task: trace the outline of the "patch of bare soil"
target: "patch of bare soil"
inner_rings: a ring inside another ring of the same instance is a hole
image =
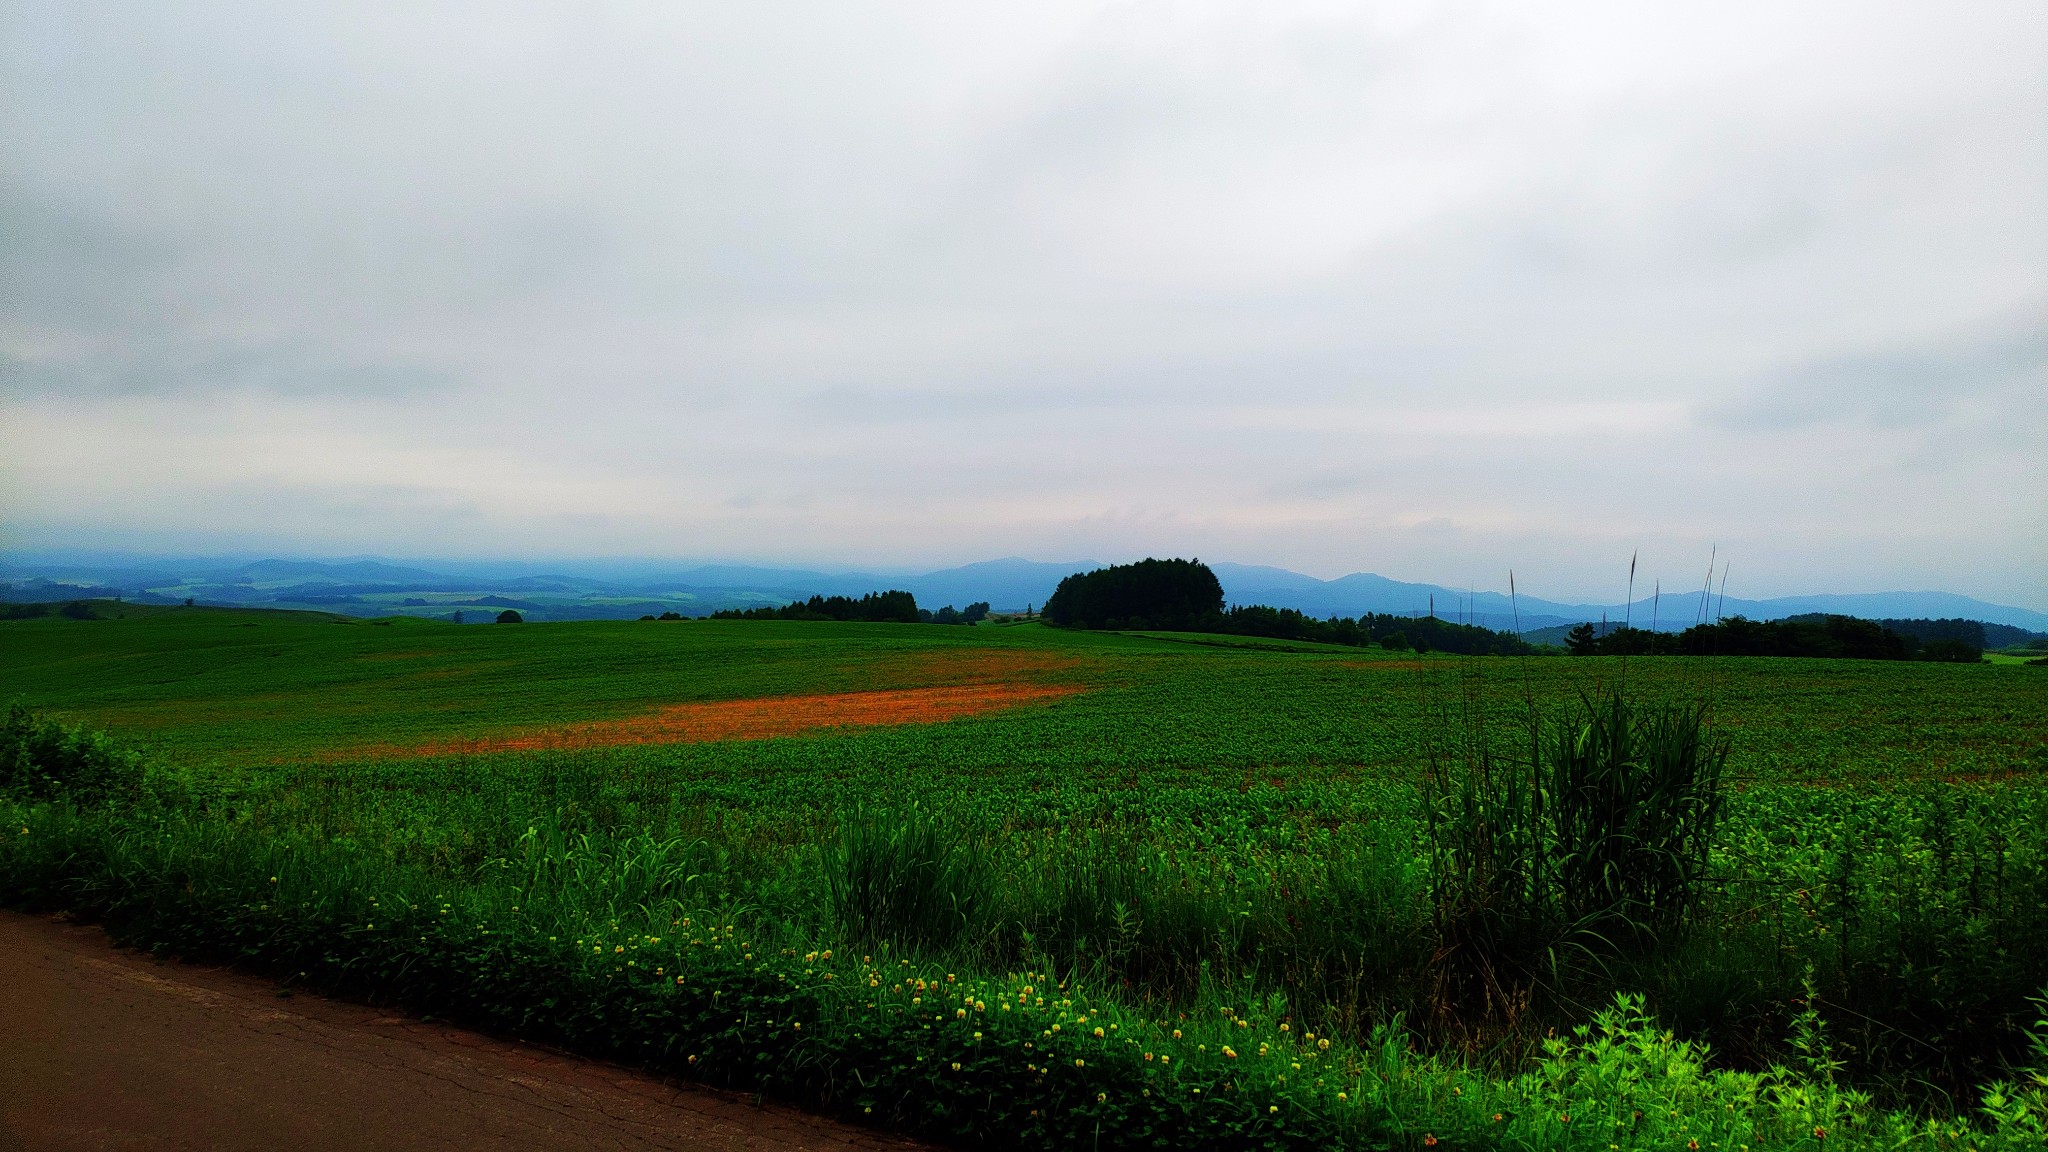
[[[748,1099],[369,1008],[301,994],[282,1000],[268,981],[214,969],[162,964],[112,947],[98,929],[0,911],[0,1150],[197,1149],[266,1152],[282,1149],[515,1149],[527,1152],[591,1149],[787,1152],[915,1151],[916,1145],[777,1106],[754,1106]]]
[[[769,739],[824,729],[936,723],[1066,697],[1082,690],[1074,686],[1019,683],[985,683],[877,691],[769,697],[676,704],[639,716],[472,739],[436,741],[402,751],[412,755],[438,755],[550,749],[575,749],[640,744],[658,744]]]

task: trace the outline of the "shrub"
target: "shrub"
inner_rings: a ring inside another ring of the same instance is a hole
[[[523,622],[523,616],[517,610],[507,609],[500,612],[495,619],[495,623],[502,624],[514,624]]]
[[[134,798],[140,791],[143,772],[139,757],[117,747],[100,733],[38,717],[17,702],[0,725],[0,796],[21,800],[65,799],[88,805]]]

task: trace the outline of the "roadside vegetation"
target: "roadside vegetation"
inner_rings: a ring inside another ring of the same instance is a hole
[[[2048,978],[2048,681],[2037,668],[1816,660],[1481,660],[1374,649],[1285,653],[1027,626],[958,629],[789,621],[688,625],[386,626],[168,610],[133,620],[28,619],[0,625],[0,689],[25,701],[0,727],[0,890],[10,904],[91,915],[128,942],[789,1099],[907,1132],[1012,1147],[2040,1148],[2048,1137],[2041,992]],[[735,700],[998,676],[1071,686],[1056,702],[962,720],[740,741],[444,756],[358,753],[372,733],[455,736],[632,714],[655,702]]]

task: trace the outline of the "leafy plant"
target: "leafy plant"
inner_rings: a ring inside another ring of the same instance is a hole
[[[1984,1092],[1981,1109],[2000,1133],[2027,1147],[2048,1147],[2048,991],[2034,1001],[2044,1014],[2029,1031],[2030,1065],[2022,1071],[2018,1081],[1995,1080]]]
[[[11,705],[4,722],[0,722],[0,795],[24,800],[67,799],[86,804],[132,799],[140,792],[144,771],[140,759],[99,733],[82,727],[67,727],[54,720],[41,718],[18,703]]]

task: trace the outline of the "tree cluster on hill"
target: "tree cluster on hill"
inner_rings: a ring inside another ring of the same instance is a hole
[[[970,604],[964,609],[956,609],[951,603],[934,612],[924,612],[920,613],[928,622],[938,624],[974,625],[987,618],[991,610],[989,602],[983,601]]]
[[[1196,560],[1148,558],[1133,564],[1112,566],[1064,578],[1041,612],[1047,621],[1057,626],[1093,629],[1152,629],[1178,631],[1198,630],[1200,622],[1222,614],[1224,593],[1213,571]]]
[[[1722,655],[1936,661],[1974,663],[1982,657],[1982,630],[1976,630],[1974,644],[1962,628],[1926,628],[1926,639],[1889,627],[1893,623],[1929,625],[1976,624],[1969,621],[1879,622],[1838,615],[1811,614],[1774,621],[1754,621],[1741,616],[1695,626],[1677,634],[1621,626],[1602,633],[1589,623],[1577,626],[1565,637],[1568,650],[1575,655]]]

